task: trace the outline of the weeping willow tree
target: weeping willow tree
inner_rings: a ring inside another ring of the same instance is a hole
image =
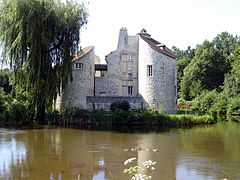
[[[72,1],[68,1],[64,3],[59,0],[0,0],[0,38],[1,46],[3,47],[2,52],[3,61],[9,63],[11,68],[14,70],[17,82],[24,85],[29,93],[32,94],[32,99],[29,107],[34,114],[40,124],[44,123],[45,113],[46,108],[51,107],[54,99],[55,99],[61,87],[64,88],[71,70],[71,60],[73,55],[78,49],[80,37],[80,30],[87,22],[87,12],[83,4],[77,4]],[[22,75],[24,71],[25,75]]]

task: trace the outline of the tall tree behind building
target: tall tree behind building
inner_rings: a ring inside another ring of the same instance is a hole
[[[0,6],[0,41],[3,47],[3,61],[8,61],[16,76],[16,82],[21,82],[33,96],[32,100],[29,107],[36,117],[39,123],[43,124],[45,116],[45,109],[52,106],[52,103],[60,89],[60,86],[64,87],[67,81],[69,73],[71,72],[71,60],[72,56],[78,49],[80,37],[80,28],[87,23],[87,17],[88,15],[84,5],[80,5],[68,0],[65,4],[58,0],[2,0]],[[22,72],[26,72],[27,76],[21,76]],[[27,77],[27,79],[21,78],[23,77]]]

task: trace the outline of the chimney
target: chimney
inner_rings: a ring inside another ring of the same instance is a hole
[[[128,43],[128,37],[127,28],[121,28],[120,31],[119,35],[118,44],[117,50],[120,51],[126,47]]]

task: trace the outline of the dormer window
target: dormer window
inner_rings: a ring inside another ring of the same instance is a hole
[[[127,61],[132,61],[132,56],[133,55],[129,54],[127,56]]]
[[[83,69],[83,63],[76,63],[75,66],[76,69]]]

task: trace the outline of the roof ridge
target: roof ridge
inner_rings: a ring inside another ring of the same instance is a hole
[[[172,51],[165,45],[154,39],[150,36],[146,35],[148,36],[144,35],[147,33],[141,33],[143,32],[139,33],[140,37],[146,42],[150,45],[150,47],[159,52],[170,57],[175,59],[176,58],[176,54]]]

